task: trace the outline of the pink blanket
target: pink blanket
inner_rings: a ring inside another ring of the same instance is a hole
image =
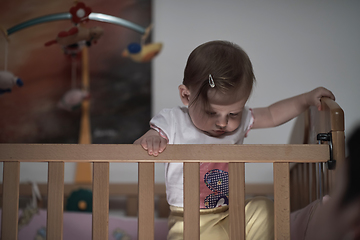
[[[66,240],[87,240],[91,239],[92,227],[92,213],[64,212],[63,220],[64,218],[63,230],[64,228],[63,239]],[[115,217],[109,216],[109,240],[137,240],[137,218],[129,217]],[[46,210],[39,210],[39,212],[33,216],[28,224],[20,229],[18,236],[19,240],[41,240],[46,238],[41,238],[46,234],[45,230],[46,224],[46,217],[47,213]],[[166,240],[167,232],[167,219],[155,219],[155,240]],[[0,221],[0,227],[1,225],[1,219]]]

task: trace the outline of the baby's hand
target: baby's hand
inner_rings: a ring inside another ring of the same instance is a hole
[[[320,101],[321,97],[327,97],[333,100],[335,100],[335,97],[332,92],[327,89],[323,87],[319,87],[307,93],[306,94],[306,100],[309,106],[316,106],[320,112],[321,109],[321,103]]]
[[[152,129],[149,130],[149,131],[140,138],[133,143],[136,144],[140,144],[143,148],[143,149],[147,151],[149,155],[156,156],[160,153],[164,151],[167,145],[167,141],[165,138],[161,137],[159,133],[156,131]]]

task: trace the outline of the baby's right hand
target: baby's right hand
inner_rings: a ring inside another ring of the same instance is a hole
[[[136,144],[140,144],[143,148],[143,149],[147,151],[149,155],[156,156],[160,153],[164,151],[167,145],[167,141],[165,138],[161,137],[159,133],[156,131],[152,129],[149,130],[149,131],[140,138],[133,143]]]

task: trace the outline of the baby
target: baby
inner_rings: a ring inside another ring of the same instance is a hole
[[[328,90],[321,87],[297,96],[277,102],[267,107],[251,109],[245,105],[250,95],[255,79],[251,62],[247,54],[238,45],[225,41],[211,41],[198,46],[189,56],[184,73],[183,84],[179,86],[179,93],[181,100],[185,107],[178,107],[163,110],[152,119],[150,123],[151,129],[134,143],[139,144],[151,155],[156,156],[165,150],[167,144],[242,144],[250,129],[278,126],[296,117],[310,106],[314,105],[321,109],[320,97],[328,97],[334,100],[334,95]],[[200,163],[200,229],[201,239],[229,239],[228,212],[228,163]],[[168,240],[183,239],[183,163],[170,163],[165,166],[165,175],[167,198],[170,208]],[[245,213],[246,221],[246,233],[247,239],[273,239],[273,221],[273,202],[266,198],[255,198],[246,201]]]

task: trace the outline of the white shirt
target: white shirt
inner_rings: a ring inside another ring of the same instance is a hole
[[[153,117],[150,122],[151,126],[161,134],[168,139],[168,144],[242,144],[243,140],[247,133],[251,128],[254,120],[251,111],[248,107],[245,107],[242,113],[242,118],[240,126],[235,131],[230,134],[226,134],[220,137],[213,137],[206,134],[194,126],[189,115],[187,107],[176,107],[171,109],[163,109],[160,113]],[[183,163],[166,163],[165,168],[165,177],[167,200],[170,205],[179,207],[183,207]],[[200,208],[204,208],[204,203],[200,202]]]

